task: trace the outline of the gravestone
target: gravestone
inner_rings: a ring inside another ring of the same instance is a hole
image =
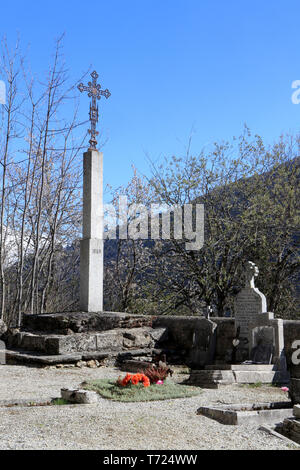
[[[199,320],[198,324],[195,329],[193,333],[192,346],[190,352],[189,360],[192,366],[203,366],[209,364],[213,362],[215,353],[216,345],[216,332],[217,324],[207,318],[206,320]]]
[[[234,301],[235,325],[236,331],[239,327],[240,334],[239,335],[239,345],[237,349],[237,360],[241,361],[249,359],[249,355],[250,351],[249,346],[249,325],[256,316],[267,311],[267,305],[266,298],[255,286],[255,277],[257,277],[259,273],[257,266],[249,260],[246,265],[245,274],[245,285],[237,295]]]
[[[271,363],[275,365],[277,369],[282,372],[282,378],[287,373],[287,367],[284,344],[284,340],[283,319],[274,319],[274,313],[270,312],[266,312],[253,317],[249,323],[249,346],[251,353],[251,359],[253,360],[253,353],[264,355],[264,360],[268,361],[268,355],[272,357],[271,362],[265,362],[267,364]],[[261,362],[257,359],[256,357],[256,362]]]
[[[253,348],[251,349],[250,358],[251,361],[256,364],[271,364],[274,354],[275,346],[274,348],[275,336],[275,332],[273,327],[269,326],[259,326],[252,329],[252,344],[254,344]]]

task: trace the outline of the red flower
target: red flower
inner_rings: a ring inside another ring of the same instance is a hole
[[[133,385],[137,385],[139,383],[140,379],[137,375],[135,375],[131,378],[131,382]]]
[[[144,375],[142,376],[142,380],[144,387],[146,387],[150,386],[150,381],[148,377]]]
[[[119,384],[117,385],[126,386],[131,383],[132,385],[136,385],[140,382],[142,382],[145,388],[146,387],[150,386],[150,381],[148,377],[146,375],[139,373],[132,375],[128,373],[124,378],[125,379],[121,380],[120,377],[117,382]]]
[[[131,381],[131,376],[132,378],[131,374],[127,374],[123,380],[122,379],[121,385],[123,386],[127,386],[130,381]]]

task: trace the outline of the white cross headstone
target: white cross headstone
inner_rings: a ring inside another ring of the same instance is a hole
[[[243,359],[248,359],[249,349],[249,326],[253,319],[259,314],[267,312],[267,306],[266,297],[255,286],[255,279],[258,275],[259,271],[256,265],[252,262],[248,260],[245,271],[245,285],[237,295],[234,301],[235,323],[235,329],[240,329],[239,340],[240,340],[239,347],[239,351],[243,350],[242,356],[244,356]]]

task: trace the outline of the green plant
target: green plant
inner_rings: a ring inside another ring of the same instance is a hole
[[[162,385],[150,385],[149,387],[145,387],[140,383],[133,387],[121,387],[117,385],[115,380],[109,379],[101,379],[89,382],[83,387],[86,389],[95,391],[103,397],[114,401],[129,402],[151,401],[190,397],[201,394],[202,391],[199,387],[177,384],[171,382],[167,382]]]
[[[64,405],[68,405],[71,403],[66,400],[62,398],[56,398],[51,401],[51,405],[61,406]]]
[[[242,387],[253,388],[258,388],[263,386],[262,382],[256,382],[258,383],[242,384],[241,385]],[[268,384],[263,384],[266,385]]]

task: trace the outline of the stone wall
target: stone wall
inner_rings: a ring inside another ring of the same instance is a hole
[[[199,316],[161,316],[133,315],[122,313],[90,314],[73,313],[38,315],[23,315],[23,331],[10,332],[8,346],[33,351],[37,350],[49,354],[59,354],[63,350],[77,351],[83,349],[76,344],[80,340],[84,341],[84,350],[92,349],[86,346],[86,338],[95,343],[97,335],[97,347],[92,348],[98,351],[98,349],[105,350],[105,344],[100,343],[98,348],[98,339],[109,341],[110,349],[114,349],[117,345],[113,335],[120,333],[119,338],[125,348],[130,349],[150,348],[146,341],[153,327],[157,332],[168,330],[159,338],[159,345],[151,343],[151,347],[166,351],[167,358],[172,363],[187,364],[194,368],[202,369],[207,365],[215,363],[230,363],[233,349],[232,342],[235,336],[235,318],[213,317],[209,319]],[[300,341],[300,321],[286,320],[283,324],[286,357],[289,369],[291,369],[292,345],[295,340]],[[54,344],[53,349],[49,350],[40,343]],[[0,323],[0,333],[7,328]],[[144,339],[139,333],[144,334],[142,330],[147,333]]]
[[[188,316],[159,316],[153,321],[153,326],[158,327],[166,327],[168,330],[168,337],[167,348],[176,350],[187,363],[202,366],[211,363],[214,359],[220,362],[230,361],[232,349],[232,341],[235,334],[234,319],[228,318],[213,318],[207,319],[202,317]]]
[[[235,336],[235,327],[234,318],[213,317],[208,320],[202,317],[188,316],[158,316],[153,323],[155,327],[168,327],[168,338],[167,347],[176,349],[188,363],[192,363],[196,356],[200,367],[211,362],[213,358],[209,354],[209,348],[214,346],[214,361],[218,363],[230,362],[232,351],[232,342]],[[288,367],[290,368],[291,364],[291,358],[293,351],[291,346],[295,340],[300,340],[300,321],[287,320],[283,321],[285,349]],[[198,354],[195,350],[196,345],[198,348]],[[210,344],[212,340],[215,344]],[[195,332],[197,332],[197,336],[195,337]],[[196,339],[197,345],[194,344]]]
[[[205,331],[208,326],[208,322],[205,318],[201,317],[187,316],[159,316],[154,320],[153,325],[155,327],[167,327],[169,336],[168,343],[170,347],[174,346],[175,347],[184,350],[188,350],[192,347],[194,331],[199,328],[201,328]]]

